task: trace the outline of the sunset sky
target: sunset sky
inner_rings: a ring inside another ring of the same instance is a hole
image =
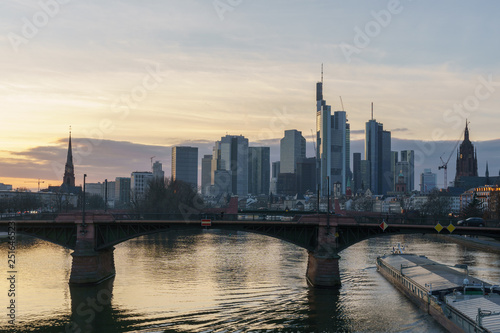
[[[299,129],[308,140],[308,155],[312,156],[311,129],[315,129],[315,84],[321,77],[321,64],[324,63],[324,97],[333,110],[341,110],[340,95],[352,130],[353,152],[362,151],[365,123],[370,117],[370,103],[374,102],[376,119],[392,132],[394,150],[420,148],[422,157],[417,170],[428,167],[438,174],[439,157],[448,158],[464,128],[466,119],[470,120],[471,140],[477,141],[480,175],[487,160],[492,175],[500,169],[498,122],[500,103],[500,44],[498,40],[500,3],[493,1],[403,1],[237,0],[122,1],[72,0],[8,1],[0,3],[0,182],[37,189],[35,183],[25,183],[39,178],[47,184],[58,185],[62,180],[61,164],[65,162],[68,132],[71,125],[76,152],[75,169],[78,184],[86,172],[90,183],[129,175],[134,170],[149,170],[151,157],[162,162],[168,176],[170,171],[170,146],[181,144],[200,146],[199,155],[209,154],[214,141],[227,134],[244,135],[254,145],[271,145],[273,156],[279,156],[276,149],[285,129]],[[454,154],[449,165],[448,180],[454,178]]]

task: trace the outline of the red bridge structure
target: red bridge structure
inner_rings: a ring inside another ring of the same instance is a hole
[[[307,279],[310,284],[317,287],[336,287],[341,285],[339,267],[340,252],[350,246],[365,239],[387,235],[405,234],[449,234],[486,236],[500,239],[500,229],[498,221],[487,221],[484,227],[455,226],[454,221],[425,218],[406,219],[402,216],[392,217],[384,215],[374,216],[346,216],[319,214],[309,215],[295,215],[283,212],[270,215],[250,213],[238,214],[192,214],[188,216],[159,214],[144,214],[88,212],[84,215],[80,212],[55,215],[36,215],[14,219],[0,220],[0,231],[7,231],[9,225],[15,225],[16,232],[45,240],[73,250],[72,268],[69,283],[77,285],[97,284],[115,275],[114,254],[114,245],[139,236],[161,232],[167,232],[176,230],[223,229],[261,234],[277,238],[294,244],[308,251]]]

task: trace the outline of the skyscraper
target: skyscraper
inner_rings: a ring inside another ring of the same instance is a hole
[[[383,124],[377,122],[373,117],[373,103],[372,105],[372,119],[366,123],[365,136],[365,154],[366,160],[370,162],[370,188],[373,194],[385,194],[393,188],[391,173],[391,132],[383,130]]]
[[[74,169],[72,151],[71,135],[71,131],[70,130],[69,136],[68,147],[67,156],[67,160],[65,166],[65,172],[63,178],[63,184],[61,184],[67,188],[75,187],[75,180]]]
[[[297,192],[300,194],[304,194],[309,191],[309,192],[316,193],[316,158],[303,158],[297,162],[297,172],[296,170],[297,178]]]
[[[270,147],[249,147],[248,170],[248,193],[255,195],[266,195],[269,193],[270,185]]]
[[[331,121],[331,168],[330,183],[340,183],[340,188],[341,194],[345,194],[348,180],[351,178],[350,163],[350,127],[347,122],[346,111],[335,111]]]
[[[277,186],[278,178],[280,171],[280,161],[277,161],[272,163],[271,176],[270,188],[269,193],[272,194],[277,194]]]
[[[347,122],[347,116],[345,111],[335,111],[332,117],[330,107],[323,98],[323,71],[322,74],[322,80],[316,84],[316,97],[317,101],[316,116],[316,125],[317,137],[316,139],[317,181],[320,187],[321,195],[325,196],[332,191],[334,184],[340,184],[341,194],[345,194],[347,184],[347,180],[351,178],[350,163],[350,126]],[[330,190],[327,187],[327,177],[329,177]]]
[[[393,184],[393,191],[399,192],[395,189],[398,184],[401,189],[401,181],[400,177],[403,176],[406,191],[410,192],[414,190],[414,157],[415,155],[413,150],[404,150],[400,152],[401,159],[399,161],[398,156],[398,152],[391,152],[391,173]]]
[[[420,191],[423,193],[428,193],[432,191],[433,189],[437,187],[437,176],[436,174],[431,172],[431,169],[424,169],[424,172],[421,174],[420,179],[420,187],[421,185]]]
[[[352,193],[355,194],[361,189],[361,153],[353,153],[353,184]]]
[[[331,192],[327,187],[327,177],[330,177],[331,171],[331,146],[331,108],[323,98],[323,68],[322,66],[321,81],[316,83],[316,132],[317,130],[316,145],[317,179],[317,184],[320,189],[320,195],[325,196]]]
[[[197,189],[198,185],[198,148],[196,147],[182,146],[172,147],[172,166],[171,170],[172,174],[172,180],[178,180],[183,181],[189,184],[194,188]]]
[[[216,142],[213,150],[212,169],[212,185],[215,185],[215,171],[222,170],[229,172],[231,179],[231,190],[234,195],[246,196],[248,193],[248,139],[242,136],[237,136],[227,135],[221,138],[221,140]]]
[[[410,192],[414,190],[415,188],[415,183],[414,185],[415,177],[414,171],[415,165],[414,167],[415,159],[415,154],[414,150],[404,150],[402,151],[401,152],[401,162],[403,163],[407,163],[407,173],[403,173],[407,186],[407,191]]]
[[[213,155],[206,155],[202,158],[201,181],[201,191],[203,195],[207,195],[207,187],[210,186],[211,182],[212,157],[212,156]]]
[[[284,137],[280,141],[280,173],[295,173],[298,161],[306,156],[306,141],[301,132],[294,129],[292,130],[286,130]]]
[[[152,166],[152,172],[154,177],[158,179],[165,179],[164,172],[162,169],[162,163],[158,162],[160,161],[155,161],[155,162]]]
[[[398,159],[398,155],[399,155],[397,151],[392,151],[391,154],[391,180],[392,186],[391,191],[395,191],[396,185],[398,182],[399,171],[397,169]]]

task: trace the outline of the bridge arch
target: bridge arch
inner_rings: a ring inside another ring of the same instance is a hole
[[[95,235],[96,239],[95,250],[103,250],[128,240],[145,235],[166,232],[188,230],[200,230],[200,224],[187,223],[171,224],[172,223],[143,222],[139,225],[133,222],[128,222],[124,223],[108,223],[95,225]],[[233,224],[221,224],[209,228],[213,230],[227,230],[253,233],[267,236],[279,239],[293,244],[312,252],[317,247],[317,235],[318,231],[317,227],[309,225],[299,225],[292,228],[285,225],[248,224],[235,223]]]

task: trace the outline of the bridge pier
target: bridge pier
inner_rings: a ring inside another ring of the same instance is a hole
[[[308,283],[315,287],[324,288],[333,288],[341,286],[339,263],[340,257],[337,252],[337,240],[335,236],[336,230],[337,228],[325,225],[320,225],[318,232],[318,247],[313,251],[308,251],[308,262],[306,276]]]
[[[69,283],[73,285],[88,285],[97,284],[105,280],[115,276],[114,253],[113,255],[114,247],[107,248],[99,251],[95,250],[95,230],[92,221],[87,222],[85,227],[83,227],[81,221],[77,221],[77,238],[75,251],[71,254],[73,258],[72,263],[72,268]]]
[[[306,276],[308,281],[312,286],[322,288],[332,288],[339,287],[341,284],[339,266],[339,262],[340,256],[336,255],[318,255],[313,252],[309,252],[307,271]]]

